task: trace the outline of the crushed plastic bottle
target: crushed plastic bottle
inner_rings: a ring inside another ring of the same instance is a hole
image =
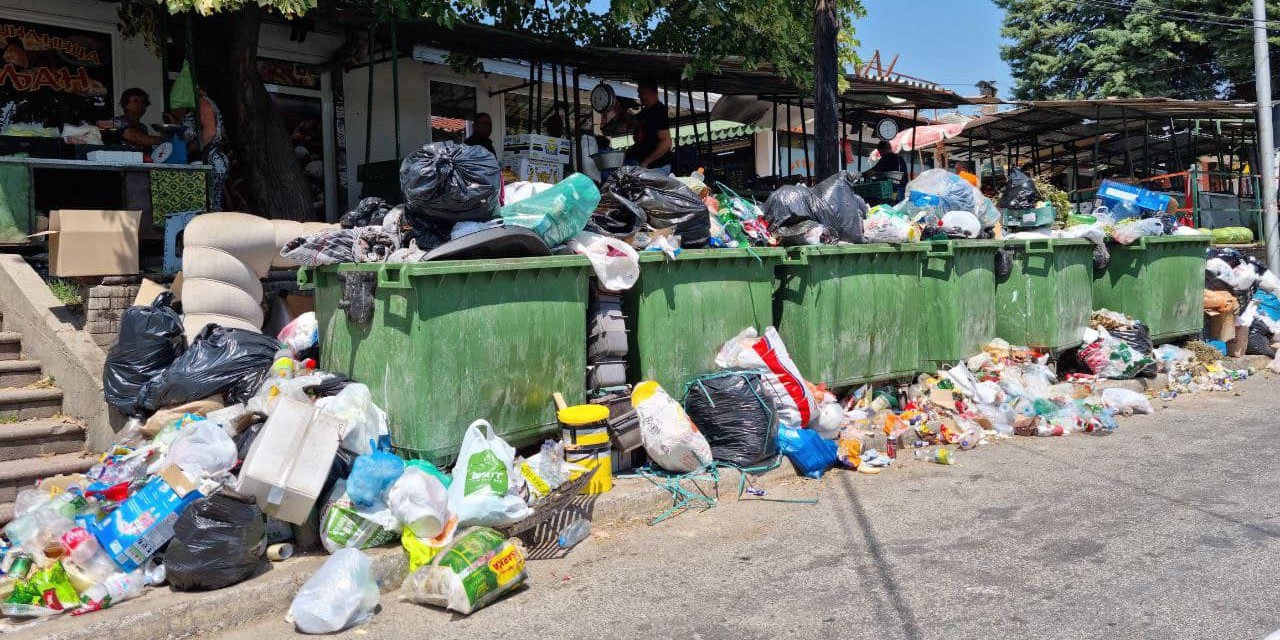
[[[147,580],[141,568],[129,573],[118,572],[110,575],[106,579],[87,590],[83,595],[84,605],[72,613],[73,616],[104,609],[142,594],[147,584]]]
[[[561,548],[568,549],[572,548],[590,535],[590,520],[580,518],[563,528],[558,536],[557,543]]]

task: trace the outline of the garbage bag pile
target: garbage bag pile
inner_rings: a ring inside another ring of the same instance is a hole
[[[1206,319],[1205,341],[1225,356],[1260,355],[1275,359],[1277,355],[1276,343],[1280,343],[1280,279],[1256,259],[1235,248],[1214,247],[1207,252],[1205,270],[1204,308]],[[1276,362],[1276,368],[1280,370],[1280,362]]]

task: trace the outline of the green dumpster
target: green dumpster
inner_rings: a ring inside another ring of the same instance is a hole
[[[1001,243],[995,240],[950,240],[927,243],[928,251],[921,269],[922,292],[924,303],[920,333],[920,347],[921,372],[936,372],[941,366],[951,364],[977,353],[996,336],[997,318],[995,264],[996,253]]]
[[[491,421],[497,433],[514,446],[535,443],[558,432],[552,393],[560,390],[571,404],[585,401],[586,307],[591,267],[586,259],[575,255],[550,257],[395,264],[344,264],[299,271],[299,284],[314,286],[321,341],[320,368],[344,374],[369,386],[375,401],[388,413],[392,443],[399,454],[443,465],[454,460],[467,425],[480,417]]]
[[[1206,252],[1212,241],[1211,236],[1157,236],[1140,238],[1131,245],[1108,244],[1111,258],[1107,268],[1096,273],[1093,283],[1094,307],[1125,313],[1147,324],[1154,342],[1165,342],[1177,338],[1201,333],[1203,328],[1203,295]]]
[[[762,330],[772,324],[772,297],[775,284],[774,270],[785,254],[785,250],[773,248],[684,250],[672,261],[659,252],[641,252],[640,257],[640,279],[624,296],[624,312],[627,317],[629,374],[632,381],[655,380],[676,398],[683,393],[684,385],[697,376],[715,370],[715,355],[723,344],[749,326]]]
[[[1014,250],[1012,270],[1006,278],[996,280],[997,315],[996,336],[1014,345],[1035,347],[1057,353],[1080,345],[1093,308],[1092,294],[1093,244],[1085,239],[1035,239],[1031,240],[1006,240],[1005,246]]]
[[[868,382],[914,375],[920,363],[920,319],[924,307],[920,281],[921,265],[928,248],[925,244],[864,244],[800,247],[792,249],[780,271],[776,318],[779,332],[799,370],[809,381],[837,388]]]

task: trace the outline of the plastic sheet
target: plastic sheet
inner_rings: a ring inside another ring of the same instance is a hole
[[[500,203],[501,173],[496,157],[483,147],[458,144],[450,141],[427,144],[405,157],[400,167],[400,181],[406,204],[406,212],[412,217],[416,216],[451,222],[470,220],[484,221],[496,217]]]
[[[377,441],[389,433],[386,413],[374,403],[368,386],[358,383],[348,383],[336,395],[321,398],[315,402],[315,407],[343,419],[347,428],[342,434],[341,447],[358,455],[370,454],[374,449],[369,441]]]
[[[1148,219],[1127,220],[1116,225],[1112,235],[1116,242],[1125,245],[1132,244],[1142,237],[1165,235],[1165,228],[1163,222],[1157,218],[1146,218]]]
[[[174,295],[170,292],[164,292],[157,297],[150,306],[132,306],[122,313],[118,341],[108,350],[103,373],[103,388],[106,401],[125,415],[133,415],[140,412],[137,402],[140,389],[147,383],[164,372],[186,348],[181,317],[171,306]]]
[[[138,405],[147,411],[184,403],[222,393],[233,402],[243,402],[255,393],[268,372],[279,347],[278,341],[273,337],[245,330],[208,325],[200,333],[184,353],[162,374],[140,388]]]
[[[776,440],[778,421],[773,402],[766,392],[760,371],[729,370],[698,377],[688,385],[683,405],[690,418],[707,440],[715,460],[746,467],[777,453]]]
[[[164,457],[158,462],[152,465],[148,472],[155,473],[171,464],[177,464],[190,478],[208,478],[231,470],[238,461],[238,453],[236,444],[221,425],[205,419],[198,419],[188,422],[179,428],[177,437],[170,445]]]
[[[212,590],[227,587],[251,578],[264,563],[262,556],[266,546],[266,518],[253,498],[221,492],[197,500],[182,512],[174,526],[174,535],[164,556],[167,581],[173,589],[180,591]]]
[[[501,208],[499,213],[504,222],[524,227],[534,231],[550,248],[562,244],[583,230],[601,200],[600,192],[590,178],[580,173],[575,173],[547,190]]]
[[[611,291],[623,291],[631,288],[640,277],[639,254],[628,244],[616,238],[583,231],[568,241],[567,246],[572,250],[588,258],[592,265],[600,286]]]

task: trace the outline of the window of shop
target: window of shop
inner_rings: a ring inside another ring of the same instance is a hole
[[[476,87],[432,80],[429,85],[430,93],[430,116],[431,138],[432,142],[451,141],[461,143],[470,135],[477,110]]]

